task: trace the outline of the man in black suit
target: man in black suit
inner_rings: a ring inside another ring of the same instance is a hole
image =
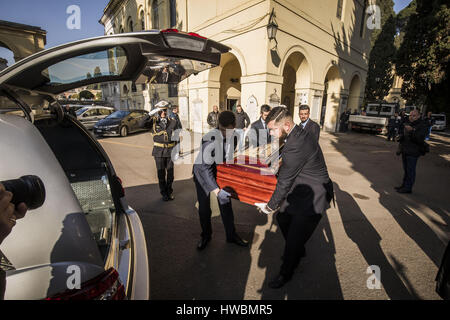
[[[219,129],[213,129],[206,135],[203,138],[200,152],[193,166],[193,171],[194,179],[199,205],[199,215],[202,231],[200,240],[197,246],[197,250],[203,250],[211,239],[212,234],[211,217],[212,213],[210,205],[210,194],[215,193],[218,199],[220,212],[225,229],[227,242],[246,247],[248,243],[240,238],[235,231],[234,221],[234,217],[230,198],[231,194],[222,189],[220,189],[216,181],[217,175],[217,164],[225,162],[227,153],[233,144],[234,136],[233,134],[236,123],[236,118],[233,112],[229,111],[224,111],[219,114],[218,121]],[[230,156],[234,152],[228,152]]]
[[[299,115],[301,122],[300,124],[303,129],[311,133],[316,139],[316,141],[319,141],[320,131],[320,126],[315,122],[309,118],[310,116],[310,109],[308,105],[300,105],[299,110]]]
[[[279,169],[276,188],[268,204],[258,204],[259,210],[267,214],[278,212],[276,218],[286,242],[284,247],[283,261],[279,274],[273,281],[269,282],[269,288],[279,288],[289,281],[301,259],[305,254],[305,244],[312,235],[320,220],[323,213],[330,207],[329,203],[333,197],[333,188],[321,149],[314,136],[308,130],[303,130],[293,122],[292,116],[286,108],[276,106],[269,114],[266,120],[272,136],[284,142],[284,146],[281,155],[282,161]]]
[[[256,121],[251,124],[251,130],[250,144],[253,146],[265,145],[271,142],[271,137],[265,121],[267,116],[271,109],[269,105],[263,104],[260,109],[260,113],[261,115],[260,119]]]

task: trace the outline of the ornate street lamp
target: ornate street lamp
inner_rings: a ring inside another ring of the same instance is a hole
[[[273,8],[269,18],[269,22],[267,26],[267,32],[269,41],[270,40],[275,40],[276,44],[277,42],[276,37],[277,29],[278,31],[278,26],[274,18],[275,18],[275,15],[274,10]]]

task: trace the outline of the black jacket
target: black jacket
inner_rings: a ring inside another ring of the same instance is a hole
[[[396,128],[399,129],[401,124],[401,119],[399,117],[391,116],[389,119],[388,123],[388,127],[394,129]]]
[[[217,113],[213,111],[209,113],[207,118],[207,122],[210,126],[212,128],[218,128],[218,118],[219,112],[217,112]]]
[[[157,157],[171,157],[171,153],[174,145],[175,145],[175,141],[172,141],[172,136],[173,132],[176,128],[177,124],[177,120],[166,118],[167,122],[157,116],[153,116],[148,120],[147,125],[150,129],[153,136],[154,145],[152,153],[152,156]]]
[[[317,123],[310,119],[309,119],[307,123],[304,128],[300,123],[300,127],[309,132],[316,138],[316,141],[319,141],[320,133],[320,127]]]
[[[193,173],[194,177],[202,187],[206,194],[207,194],[219,187],[216,181],[217,175],[217,164],[226,162],[226,148],[230,146],[223,142],[225,141],[218,130],[212,130],[202,138],[202,144],[198,155],[193,166]],[[215,153],[217,152],[222,152],[222,154]]]
[[[246,112],[242,111],[241,113],[235,112],[236,120],[236,129],[242,129],[246,128],[251,124],[250,119]]]
[[[407,156],[412,156],[419,157],[422,153],[423,148],[425,143],[424,140],[428,132],[428,122],[419,119],[411,123],[409,122],[404,123],[403,128],[403,132],[401,132],[400,139],[401,153]],[[414,129],[411,131],[408,133],[404,127],[409,124]]]
[[[267,205],[272,209],[278,208],[290,214],[303,214],[308,215],[316,213],[320,214],[329,208],[329,194],[326,189],[325,185],[331,183],[324,158],[321,149],[314,136],[307,131],[295,126],[287,138],[281,154],[282,162],[278,173],[276,189]]]
[[[253,139],[256,135],[256,141],[251,141],[251,145],[254,146],[259,146],[261,141],[262,146],[263,145],[271,143],[271,137],[267,128],[267,124],[265,128],[262,122],[261,118],[251,124],[251,130],[254,130]],[[262,130],[261,132],[265,132],[265,141],[263,137],[260,142],[260,138],[260,130]]]

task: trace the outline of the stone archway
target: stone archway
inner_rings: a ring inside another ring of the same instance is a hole
[[[241,103],[241,84],[242,70],[241,65],[237,57],[233,53],[229,52],[221,56],[221,64],[209,71],[208,80],[210,87],[216,87],[218,92],[211,92],[210,99],[211,97],[210,110],[208,112],[212,110],[212,105],[218,105],[221,110],[229,110],[234,111],[236,105]]]
[[[359,75],[355,74],[352,79],[350,85],[349,89],[348,104],[347,108],[352,112],[354,111],[358,111],[360,106],[361,92],[361,80]]]
[[[0,47],[4,47],[12,51],[14,55],[14,59],[16,62],[36,52],[43,50],[46,43],[46,31],[38,27],[5,21],[0,21]]]
[[[304,54],[298,51],[295,51],[290,53],[285,62],[283,68],[283,82],[281,96],[281,103],[287,106],[294,117],[294,121],[299,122],[298,113],[298,108],[300,104],[308,104],[310,87],[311,76],[310,65]]]
[[[343,81],[338,67],[336,64],[332,64],[328,69],[324,79],[324,83],[325,89],[323,98],[320,123],[325,131],[329,131],[333,132],[337,131],[338,122],[339,116],[339,112],[342,107],[347,105],[347,101],[348,97],[341,94],[343,87]]]

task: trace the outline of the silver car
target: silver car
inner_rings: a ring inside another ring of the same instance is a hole
[[[97,122],[104,119],[113,113],[115,109],[110,107],[94,106],[88,106],[80,109],[76,111],[77,118],[87,129],[91,130]]]
[[[219,64],[222,53],[228,52],[229,48],[213,41],[194,35],[169,30],[142,32],[107,36],[74,42],[40,52],[24,59],[0,72],[0,108],[9,112],[0,114],[0,149],[2,153],[0,164],[0,181],[14,179],[26,175],[38,175],[46,186],[46,200],[40,208],[28,212],[25,218],[19,221],[9,237],[2,243],[0,249],[13,266],[7,272],[6,299],[148,299],[150,290],[148,256],[144,231],[138,215],[127,203],[121,183],[115,172],[110,160],[101,146],[82,124],[73,117],[66,116],[55,97],[62,92],[79,87],[109,81],[158,82],[164,69],[177,70],[170,78],[175,84],[188,76]],[[97,69],[96,76],[87,78],[85,70]],[[14,114],[11,110],[21,111],[21,116]]]

